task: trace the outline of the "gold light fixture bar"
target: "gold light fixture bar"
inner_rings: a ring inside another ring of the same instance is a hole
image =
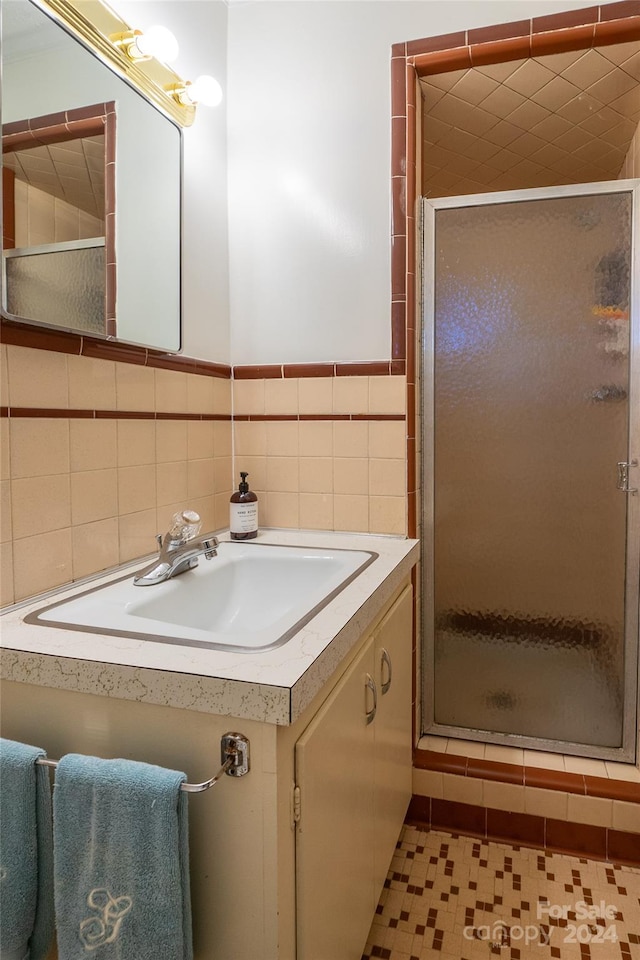
[[[81,40],[104,62],[135,87],[169,117],[183,127],[191,126],[195,117],[195,107],[178,101],[171,91],[185,87],[185,81],[169,67],[155,59],[133,61],[114,40],[124,34],[133,35],[130,26],[113,10],[100,0],[33,0],[34,3]]]

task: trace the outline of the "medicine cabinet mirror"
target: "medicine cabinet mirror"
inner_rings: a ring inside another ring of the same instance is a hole
[[[99,56],[77,34],[71,17],[62,16],[69,3],[55,3],[55,9],[40,0],[16,0],[1,3],[3,175],[2,317],[173,352],[181,350],[181,211],[182,133],[179,125]]]

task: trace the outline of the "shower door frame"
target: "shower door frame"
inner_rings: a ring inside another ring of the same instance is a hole
[[[639,692],[640,554],[640,465],[629,474],[629,485],[639,487],[638,494],[625,494],[627,502],[625,590],[623,726],[621,747],[603,747],[436,723],[434,713],[435,693],[435,604],[434,581],[435,465],[434,460],[435,396],[435,216],[436,210],[620,192],[632,193],[630,321],[628,460],[640,457],[640,179],[632,179],[439,198],[422,198],[421,211],[422,324],[420,370],[422,403],[421,425],[422,553],[422,735],[430,734],[607,760],[635,762],[638,745]]]

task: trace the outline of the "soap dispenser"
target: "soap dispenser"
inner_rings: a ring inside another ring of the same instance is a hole
[[[230,535],[232,540],[245,540],[257,537],[258,529],[258,499],[256,494],[250,490],[246,480],[248,472],[240,472],[241,481],[237,492],[234,492],[230,499]]]

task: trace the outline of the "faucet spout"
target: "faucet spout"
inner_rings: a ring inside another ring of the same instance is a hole
[[[133,583],[137,586],[154,585],[168,580],[197,566],[199,557],[203,556],[207,559],[213,559],[217,554],[218,540],[214,535],[198,536],[200,517],[192,511],[185,511],[175,517],[172,527],[164,537],[158,536],[160,547],[159,557],[134,578]]]

